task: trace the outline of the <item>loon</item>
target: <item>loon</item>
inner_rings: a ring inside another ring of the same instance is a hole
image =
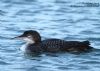
[[[53,53],[58,52],[84,52],[92,49],[93,47],[90,46],[90,42],[88,41],[67,41],[59,39],[55,39],[53,38],[51,39],[41,40],[41,36],[40,35],[37,31],[33,30],[28,30],[26,31],[21,35],[14,38],[20,39],[26,41],[26,45],[22,47],[21,46],[21,50],[25,51],[26,52],[36,53],[49,52]]]

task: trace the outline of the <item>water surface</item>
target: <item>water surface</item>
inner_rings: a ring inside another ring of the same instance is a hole
[[[88,1],[80,0],[75,1],[71,0],[0,0],[0,46],[0,71],[45,71],[81,71],[99,71],[100,69],[100,7],[99,5],[100,1],[96,0],[95,1],[87,0]],[[31,30],[36,30],[41,34],[42,38],[42,39],[51,38],[57,38],[67,40],[79,40],[81,41],[88,40],[91,42],[91,46],[92,46],[97,49],[92,52],[88,53],[76,54],[64,53],[60,53],[52,55],[48,55],[42,54],[41,56],[37,56],[31,57],[24,55],[19,49],[19,48],[23,43],[22,41],[16,40],[11,40],[10,38],[14,37],[21,34],[22,33],[26,30]]]

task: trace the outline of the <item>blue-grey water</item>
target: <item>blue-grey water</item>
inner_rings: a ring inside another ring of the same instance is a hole
[[[81,71],[100,71],[100,4],[99,6],[100,2],[99,0],[93,0],[95,1],[89,0],[0,0],[0,71]],[[26,30],[36,30],[41,34],[42,38],[42,39],[51,38],[57,38],[67,40],[76,40],[81,41],[88,40],[91,42],[91,46],[92,46],[97,49],[89,53],[75,54],[65,53],[61,53],[50,55],[43,54],[39,56],[33,56],[31,57],[26,55],[19,50],[19,49],[23,43],[23,42],[18,40],[14,40],[10,39],[21,34]]]

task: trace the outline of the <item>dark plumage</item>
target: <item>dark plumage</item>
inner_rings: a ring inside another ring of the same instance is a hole
[[[23,35],[22,33],[22,35],[17,37],[18,38],[28,38],[28,41],[26,40],[28,43],[27,48],[26,46],[26,51],[29,52],[41,53],[42,52],[82,52],[87,51],[92,49],[92,47],[90,45],[89,41],[82,41],[84,42],[76,41],[67,41],[59,39],[48,39],[41,41],[41,37],[39,33],[37,31],[29,30],[27,31],[25,31]]]

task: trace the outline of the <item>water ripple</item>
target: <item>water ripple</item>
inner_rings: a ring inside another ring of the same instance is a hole
[[[96,6],[100,3],[97,0],[93,1],[90,2],[89,0],[85,1],[81,1],[79,0],[75,1],[67,0],[0,0],[0,34],[0,60],[0,70],[5,71],[45,71],[43,70],[52,71],[81,71],[79,70],[86,71],[99,71],[100,69],[100,34],[99,36],[100,32],[100,14],[99,16],[100,11],[99,6],[97,7],[92,7],[91,5],[97,4]],[[38,55],[26,55],[20,52],[18,47],[22,47],[20,46],[24,43],[23,42],[16,40],[14,40],[10,39],[22,33],[26,30],[36,30],[41,34],[42,38],[42,39],[53,38],[57,38],[67,40],[79,40],[81,41],[88,40],[91,42],[91,46],[95,48],[92,52],[86,53],[80,53],[82,54],[75,53],[77,54],[69,53],[47,54]]]

